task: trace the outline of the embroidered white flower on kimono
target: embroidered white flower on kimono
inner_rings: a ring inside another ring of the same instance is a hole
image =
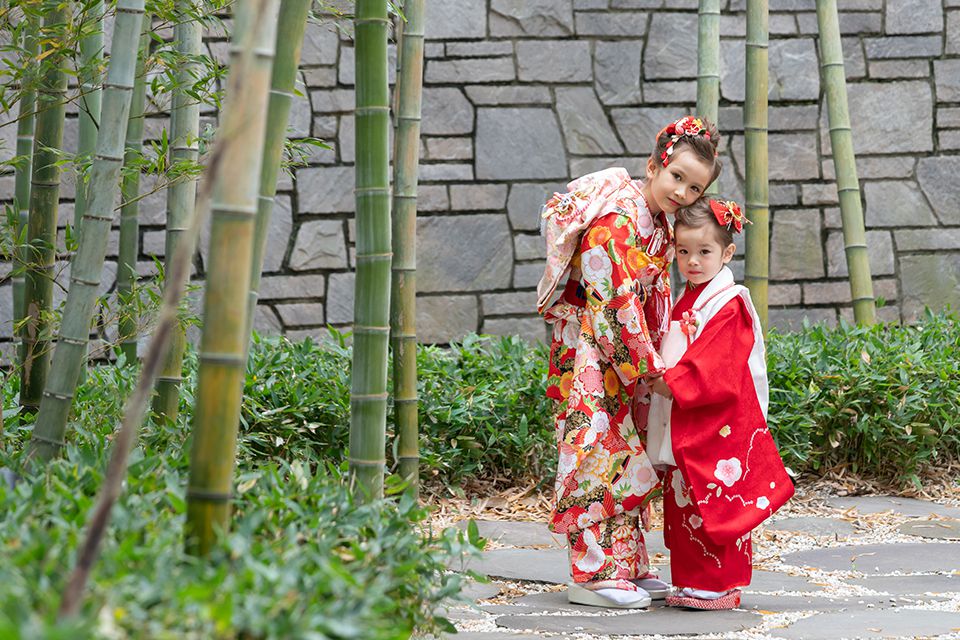
[[[647,237],[653,234],[655,228],[654,225],[654,221],[650,213],[644,207],[638,210],[635,220],[638,236]]]
[[[609,256],[605,247],[597,246],[583,253],[581,260],[581,269],[585,280],[596,285],[605,282],[609,282],[613,272],[613,266]]]
[[[610,467],[610,454],[602,444],[597,444],[582,461],[580,466],[576,472],[576,477],[579,482],[587,481],[588,483],[600,485],[604,482]]]
[[[570,474],[574,469],[576,465],[576,456],[573,447],[564,443],[559,446],[560,451],[559,456],[557,472],[557,478],[561,480]]]
[[[655,472],[646,455],[642,453],[640,454],[631,456],[628,462],[626,471],[614,486],[618,487],[622,485],[629,489],[630,493],[637,495],[643,495],[656,486],[658,479]]]
[[[756,507],[759,509],[767,509],[769,506],[769,499],[765,496],[760,496],[756,501]]]
[[[604,520],[606,515],[602,504],[594,502],[590,506],[587,511],[583,513],[578,517],[577,524],[578,528],[585,531],[592,525]]]
[[[734,457],[729,459],[722,459],[718,461],[715,469],[714,476],[728,487],[730,487],[742,477],[742,470],[741,463],[738,458]]]
[[[607,433],[610,425],[608,413],[602,411],[597,411],[591,418],[590,426],[585,434],[582,446],[587,446],[591,445]]]
[[[564,345],[570,348],[577,348],[580,331],[580,325],[579,323],[567,320],[564,324],[562,331],[561,339]]]
[[[692,503],[691,502],[686,494],[686,488],[682,476],[677,470],[672,473],[671,484],[677,508],[682,508]]]
[[[583,552],[572,551],[573,559],[573,564],[581,571],[585,573],[593,573],[599,570],[603,565],[606,559],[603,549],[597,542],[596,538],[590,529],[587,529],[582,532],[582,540],[585,544],[586,548]]]
[[[694,529],[698,529],[702,524],[702,518],[695,514],[691,514],[688,519],[690,526]]]
[[[617,311],[616,318],[627,330],[631,334],[636,335],[641,333],[642,329],[636,309],[633,305],[628,305]]]

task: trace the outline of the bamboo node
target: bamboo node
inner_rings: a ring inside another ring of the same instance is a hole
[[[359,325],[354,327],[353,332],[354,333],[378,335],[383,334],[387,334],[391,331],[389,326],[379,326]]]
[[[844,247],[845,249],[860,248],[867,248],[867,245],[864,243],[860,244],[845,244]]]
[[[49,397],[64,401],[70,401],[74,398],[73,394],[65,394],[53,392],[54,391],[45,390],[41,393],[45,397]],[[62,337],[60,341],[63,341]]]
[[[351,405],[357,400],[386,400],[389,394],[385,392],[384,393],[374,394],[351,394]]]
[[[862,302],[867,301],[874,302],[876,298],[872,295],[869,296],[853,298],[852,303]]]
[[[61,334],[58,338],[58,341],[63,343],[70,344],[76,346],[84,346],[88,343],[88,339],[79,339],[66,337]]]
[[[226,503],[232,499],[232,493],[226,493],[210,491],[206,491],[198,489],[188,488],[186,494],[188,499],[205,502]]]
[[[34,431],[31,436],[31,440],[35,440],[44,443],[52,445],[60,448],[65,447],[65,441],[61,440],[57,440],[41,435]]]
[[[385,466],[385,460],[370,460],[348,457],[348,461],[350,466],[370,467],[380,467]]]
[[[83,279],[77,276],[73,276],[69,279],[73,282],[93,287],[97,287],[102,283],[98,280],[89,280]]]
[[[242,354],[199,352],[199,358],[203,363],[217,364],[227,366],[236,366],[241,367],[245,365],[246,359]]]

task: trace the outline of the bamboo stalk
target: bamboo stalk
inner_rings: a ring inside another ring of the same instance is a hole
[[[71,3],[48,0],[45,4],[43,24],[39,35],[43,68],[38,86],[29,214],[26,237],[28,246],[24,248],[24,320],[20,330],[23,354],[21,372],[20,405],[25,412],[34,413],[39,406],[50,363],[50,316],[52,309],[52,290],[56,249],[56,229],[60,182],[59,153],[62,148],[67,78],[61,67],[63,63],[62,43],[57,35],[71,19]]]
[[[392,219],[392,236],[393,248],[391,306],[391,339],[393,354],[395,424],[398,435],[398,457],[401,476],[407,481],[414,496],[419,496],[418,407],[417,382],[416,288],[416,207],[420,138],[421,106],[423,71],[424,17],[424,0],[408,0],[404,6],[406,21],[402,30],[401,50],[398,56],[400,63],[396,91],[398,95],[397,126],[394,173],[394,211]]]
[[[18,214],[15,243],[14,262],[14,271],[12,280],[13,296],[13,326],[17,327],[24,317],[24,294],[25,282],[24,269],[28,259],[23,244],[29,219],[29,213],[33,143],[35,120],[34,112],[36,105],[36,77],[28,71],[34,68],[37,51],[35,24],[28,26],[25,31],[23,45],[27,58],[23,61],[26,71],[21,80],[21,90],[18,109],[17,156],[22,159],[15,167],[15,204]],[[15,338],[17,345],[17,362],[22,365],[25,360],[19,332],[16,332]]]
[[[267,113],[266,138],[259,185],[250,288],[247,313],[247,351],[255,313],[267,239],[275,198],[277,182],[292,102],[307,19],[312,0],[287,0],[281,3],[277,29],[276,56],[272,70],[271,87]]]
[[[258,188],[262,162],[267,106],[276,33],[278,0],[250,0],[237,5],[227,95],[220,135],[229,138],[237,136],[240,143],[224,156],[223,169],[214,188],[209,256],[204,303],[204,328],[201,340],[190,466],[186,528],[187,550],[205,556],[215,544],[217,534],[229,527],[231,493],[244,373],[247,336],[246,311],[249,294]]]
[[[171,117],[170,166],[185,162],[197,163],[199,155],[198,143],[200,106],[199,102],[187,94],[187,89],[195,80],[201,67],[197,59],[201,52],[202,42],[202,28],[199,22],[184,16],[173,29],[177,50],[182,57],[177,73],[177,88],[172,97]],[[153,412],[161,419],[176,422],[179,414],[179,394],[182,381],[182,364],[186,341],[183,327],[178,324],[173,330],[162,368],[157,381],[157,392],[153,401]],[[185,178],[174,183],[168,189],[166,209],[165,274],[168,279],[173,258],[176,254],[194,210],[198,181],[194,178]],[[170,284],[165,280],[165,290]]]
[[[120,310],[118,329],[121,350],[127,363],[137,362],[138,314],[136,302],[132,299],[137,277],[137,258],[139,251],[139,201],[140,171],[129,171],[123,177],[121,184],[121,203],[117,284],[118,303]],[[146,95],[145,72],[145,62],[149,54],[151,21],[149,14],[144,13],[142,29],[129,116],[127,123],[124,162],[128,167],[137,161],[142,152],[144,121],[144,104]]]
[[[386,387],[390,313],[391,245],[389,167],[389,144],[390,110],[387,68],[387,35],[389,24],[386,0],[357,0],[355,12],[356,128],[356,268],[349,452],[349,466],[356,493],[362,499],[376,499],[383,494],[383,482],[387,391]]]
[[[844,66],[836,0],[817,0],[817,14],[820,39],[821,70],[826,94],[831,142],[841,213],[845,252],[847,261],[855,322],[862,325],[875,324],[875,302],[865,234],[864,220],[850,122]]]
[[[715,124],[718,120],[720,90],[720,70],[719,66],[720,52],[719,26],[720,14],[720,0],[700,0],[698,18],[698,64],[697,87],[697,115],[708,119]],[[718,192],[718,186],[715,180],[705,192],[714,194]]]
[[[70,269],[70,285],[51,373],[45,387],[30,445],[30,456],[43,461],[53,458],[62,446],[68,418],[81,369],[86,357],[91,324],[100,284],[110,227],[114,218],[113,209],[123,157],[123,140],[130,108],[140,33],[144,11],[144,0],[118,0],[116,24],[111,45],[111,55],[104,87],[101,127],[91,173],[89,207],[82,220],[79,245]]]
[[[769,236],[768,133],[768,5],[766,0],[747,0],[746,65],[746,91],[744,107],[745,166],[745,183],[746,215],[754,223],[746,229],[745,283],[748,287],[765,333],[768,323]]]
[[[84,23],[92,23],[93,30],[80,40],[80,52],[81,68],[79,77],[80,83],[80,96],[78,120],[78,157],[92,157],[95,152],[102,102],[102,92],[99,86],[100,80],[100,65],[103,59],[104,35],[102,28],[104,12],[104,4],[102,0],[90,4],[84,15]],[[79,178],[76,185],[74,219],[74,231],[79,232],[83,215],[86,211],[88,203],[88,181]]]

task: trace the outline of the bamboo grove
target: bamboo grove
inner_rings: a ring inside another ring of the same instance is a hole
[[[186,527],[188,549],[203,556],[213,550],[218,532],[229,528],[242,389],[270,221],[285,149],[303,39],[311,12],[312,0],[181,1],[170,6],[135,0],[76,3],[47,0],[22,6],[14,32],[23,63],[5,91],[16,93],[17,133],[13,290],[22,419],[33,424],[29,450],[33,465],[55,457],[66,442],[75,393],[90,354],[90,332],[103,318],[103,273],[111,229],[119,222],[116,315],[110,318],[126,366],[140,366],[138,385],[129,399],[105,486],[62,613],[73,613],[126,469],[126,458],[151,404],[153,420],[179,425],[186,342],[181,305],[202,225],[210,217],[210,242],[205,261],[198,380],[190,427],[192,435]],[[384,495],[390,347],[399,473],[415,494],[418,486],[417,336],[415,318],[417,197],[426,0],[407,0],[397,17],[398,79],[391,108],[387,55],[391,21],[388,0],[359,0],[355,3],[356,251],[349,463],[357,494],[368,501]],[[859,323],[872,324],[874,304],[852,145],[835,0],[818,0],[819,47],[855,316]],[[767,144],[767,2],[747,0],[745,133],[747,234],[746,281],[766,325],[769,240]],[[162,301],[143,318],[138,301],[139,202],[143,172],[152,173],[167,199]],[[700,0],[697,111],[715,121],[719,110],[719,0]],[[71,158],[78,174],[73,222],[61,247],[56,235],[63,158]],[[149,158],[143,145],[148,85],[151,93],[169,93],[170,117]],[[229,69],[224,75],[202,51],[203,34],[226,15],[232,19]],[[62,317],[58,320],[52,306],[56,260],[70,253],[70,279]],[[77,149],[62,148],[66,105],[77,105],[80,135]],[[220,108],[222,117],[212,139],[201,134],[200,114],[203,107]],[[102,24],[107,15],[114,20],[107,57]],[[388,148],[392,112],[397,147]],[[172,26],[165,41],[157,25]],[[141,362],[137,342],[146,344]],[[75,64],[76,80],[65,71]]]

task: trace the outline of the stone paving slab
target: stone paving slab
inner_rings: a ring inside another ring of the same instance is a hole
[[[566,536],[551,533],[545,524],[540,522],[516,522],[508,521],[476,520],[480,536],[507,546],[523,547],[534,546],[550,546],[558,548],[566,548]],[[456,526],[465,531],[470,521],[460,521]]]
[[[568,615],[520,616],[502,616],[497,619],[497,625],[509,629],[553,632],[634,635],[654,634],[670,636],[733,632],[747,630],[760,624],[762,618],[759,614],[743,611],[689,611],[659,606],[655,606],[641,612],[615,615],[573,616]]]
[[[868,575],[884,574],[898,571],[906,573],[929,573],[948,570],[960,569],[960,544],[937,544],[935,548],[923,543],[912,543],[908,544],[875,544],[816,549],[789,554],[783,557],[784,563],[800,567],[810,566],[825,570],[840,570],[855,571]]]
[[[543,640],[543,636],[535,634],[502,633],[496,632],[461,632],[457,634],[446,634],[440,637],[444,640]],[[549,640],[570,640],[570,636],[560,636],[552,635]]]
[[[849,521],[820,517],[793,517],[767,523],[764,528],[768,531],[780,531],[796,533],[804,533],[821,536],[825,535],[834,536],[832,535],[848,536],[854,534],[854,527]]]
[[[949,633],[960,628],[960,613],[925,610],[914,610],[898,608],[894,609],[836,612],[824,613],[805,618],[783,629],[772,630],[770,635],[788,640],[836,640],[840,638],[868,639],[898,637],[926,637]]]
[[[875,607],[891,605],[889,596],[862,596],[838,598],[828,598],[812,595],[793,596],[743,593],[740,608],[749,611],[754,611],[764,613],[777,613],[801,611],[836,611],[864,609],[871,605]]]
[[[566,550],[556,549],[518,549],[506,548],[484,552],[479,558],[471,559],[466,566],[479,573],[493,577],[560,584],[570,581],[568,554]]]
[[[942,505],[936,503],[908,498],[877,496],[857,496],[855,497],[838,497],[830,499],[827,503],[829,507],[844,509],[854,507],[862,514],[872,514],[890,511],[908,516],[925,517],[931,515],[937,515],[948,518],[960,519],[960,508]]]
[[[903,523],[897,530],[902,534],[934,539],[955,540],[960,540],[960,520],[917,520]]]
[[[465,598],[474,601],[491,598],[499,594],[503,585],[501,583],[493,582],[486,584],[473,581],[469,581],[462,588],[460,594]]]
[[[892,595],[909,595],[920,596],[927,593],[939,594],[950,593],[960,593],[960,574],[943,574],[903,576],[877,576],[847,580],[846,583],[865,587],[880,592],[888,593]]]

